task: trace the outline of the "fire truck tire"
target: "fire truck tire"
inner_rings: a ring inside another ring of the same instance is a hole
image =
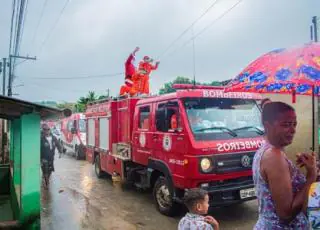
[[[166,178],[162,176],[160,176],[157,180],[154,186],[153,192],[153,196],[155,200],[158,211],[163,214],[167,216],[174,216],[177,214],[178,210],[178,204],[174,202],[172,198],[172,194],[170,194],[170,191],[169,186],[171,186]]]
[[[76,160],[80,160],[81,158],[81,151],[80,153],[81,149],[79,146],[76,146],[75,149],[75,154]]]
[[[100,160],[100,156],[98,155],[96,155],[95,159],[94,163],[95,161],[94,169],[95,167],[95,173],[98,178],[101,178],[103,174],[102,170],[101,169]]]
[[[65,154],[66,152],[66,148],[64,147],[64,143],[61,139],[61,144],[63,153]]]

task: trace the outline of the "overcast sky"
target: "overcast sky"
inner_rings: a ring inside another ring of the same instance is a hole
[[[109,88],[112,95],[116,95],[123,80],[124,76],[117,76],[74,80],[56,79],[52,80],[39,78],[46,78],[81,77],[124,72],[124,62],[130,52],[138,45],[141,49],[137,56],[137,62],[146,54],[156,58],[163,53],[170,44],[197,18],[212,4],[215,0],[70,0],[55,28],[52,28],[67,0],[48,0],[38,31],[35,34],[45,0],[29,0],[21,47],[19,55],[37,56],[38,61],[26,61],[17,67],[14,85],[24,84],[24,86],[14,88],[14,93],[18,93],[20,98],[35,101],[42,100],[75,101],[91,89],[100,94],[105,92]],[[292,46],[302,44],[310,40],[309,28],[312,16],[320,14],[320,0],[244,0],[225,16],[209,27],[208,26],[240,0],[219,0],[215,6],[193,27],[195,35],[204,28],[209,28],[195,39],[196,59],[196,76],[198,81],[210,82],[216,80],[225,80],[235,77],[243,68],[260,55],[276,48]],[[154,93],[166,82],[173,80],[177,76],[193,77],[192,43],[183,46],[192,36],[191,29],[166,53],[160,59],[161,63],[158,70],[151,75],[151,88]],[[1,1],[0,12],[0,58],[8,56],[12,0]]]

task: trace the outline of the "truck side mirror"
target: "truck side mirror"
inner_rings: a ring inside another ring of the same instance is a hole
[[[71,116],[72,115],[72,111],[69,109],[64,109],[63,112],[64,116],[67,117]]]

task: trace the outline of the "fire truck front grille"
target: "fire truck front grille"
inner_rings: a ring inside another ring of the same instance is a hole
[[[253,159],[255,152],[249,152],[245,153],[240,153],[222,154],[218,154],[213,156],[214,169],[214,173],[220,174],[225,173],[236,172],[250,170],[252,167]]]
[[[234,188],[240,186],[249,185],[253,185],[253,181],[252,176],[247,176],[249,177],[241,177],[233,179],[222,180],[218,181],[214,181],[209,183],[210,189],[217,189],[221,190],[225,189]]]

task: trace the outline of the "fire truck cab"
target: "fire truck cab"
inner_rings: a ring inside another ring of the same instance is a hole
[[[200,187],[208,191],[210,196],[210,205],[215,206],[228,205],[255,199],[255,194],[251,170],[254,153],[263,143],[263,131],[260,119],[260,109],[256,101],[262,98],[258,94],[225,92],[221,88],[199,87],[191,89],[181,89],[174,93],[146,98],[135,98],[115,99],[107,101],[94,103],[88,107],[86,112],[87,124],[87,159],[95,164],[95,172],[99,178],[103,172],[119,177],[124,181],[129,182],[142,189],[153,189],[153,194],[158,210],[164,215],[174,215],[186,189]]]

